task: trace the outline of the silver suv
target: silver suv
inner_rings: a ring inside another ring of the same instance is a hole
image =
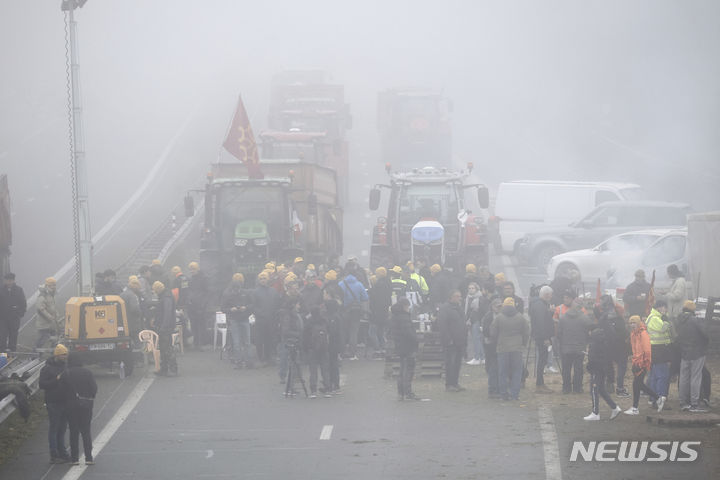
[[[551,258],[556,255],[567,251],[593,247],[611,236],[638,229],[684,227],[687,223],[687,215],[691,212],[688,204],[653,201],[628,201],[624,202],[608,202],[601,204],[579,220],[572,223],[566,227],[557,227],[536,231],[523,237],[518,246],[517,254],[520,261],[532,264],[544,271]]]

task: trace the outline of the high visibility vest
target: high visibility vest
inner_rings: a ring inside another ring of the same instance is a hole
[[[415,272],[410,274],[410,278],[416,281],[420,288],[420,292],[424,295],[426,295],[429,293],[429,289],[424,277],[419,274]]]
[[[646,321],[647,330],[650,338],[651,345],[660,345],[672,343],[672,338],[669,326],[664,324],[667,323],[663,321],[660,313],[653,308]]]

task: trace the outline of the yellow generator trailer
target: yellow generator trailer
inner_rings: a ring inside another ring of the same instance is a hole
[[[125,305],[121,297],[114,295],[91,297],[71,297],[66,304],[66,316],[64,342],[70,353],[80,355],[84,363],[122,362],[125,375],[131,375],[134,365],[134,360],[128,326]]]

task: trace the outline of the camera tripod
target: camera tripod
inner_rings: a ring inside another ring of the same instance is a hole
[[[285,397],[290,397],[294,395],[293,388],[294,379],[293,376],[293,371],[297,372],[297,378],[301,383],[305,396],[308,397],[308,393],[306,385],[303,378],[301,369],[297,359],[298,353],[296,344],[287,344],[286,347],[288,351],[288,371],[286,384],[286,388],[284,393]]]

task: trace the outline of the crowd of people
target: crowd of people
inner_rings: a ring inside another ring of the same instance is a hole
[[[562,373],[562,394],[584,393],[584,371],[588,370],[592,411],[584,420],[600,420],[600,398],[610,406],[610,420],[623,411],[617,403],[632,396],[632,404],[624,413],[637,416],[641,392],[646,394],[653,409],[666,410],[671,377],[677,376],[681,410],[703,413],[709,405],[710,374],[704,363],[709,341],[703,320],[695,317],[695,304],[687,298],[685,279],[674,264],[667,269],[674,283],[666,295],[656,295],[641,269],[618,301],[606,294],[594,299],[578,293],[577,276],[572,271],[530,292],[528,307],[502,272],[493,275],[486,266],[466,265],[462,276],[436,264],[428,266],[420,262],[378,267],[372,272],[361,267],[356,258],[349,258],[342,268],[336,257],[317,267],[298,256],[290,266],[270,261],[249,283],[241,272],[235,273],[214,304],[209,279],[196,261],[189,264],[187,276],[178,265],[166,272],[158,260],[141,269],[122,287],[111,269],[96,278],[96,295],[120,295],[125,302],[131,338],[145,328],[158,332],[161,376],[177,375],[178,367],[172,342],[173,333],[182,328],[187,346],[201,349],[211,341],[211,320],[217,306],[226,316],[230,334],[230,359],[236,369],[275,366],[286,395],[296,395],[303,368],[309,372],[309,397],[340,395],[340,362],[364,357],[398,362],[397,392],[399,400],[419,400],[412,387],[420,344],[417,319],[424,317],[442,344],[445,387],[449,393],[466,390],[459,381],[462,364],[485,367],[489,398],[517,402],[533,361],[536,394],[554,393],[545,383],[547,373]],[[96,384],[75,359],[68,361],[66,348],[59,344],[43,369],[41,381],[50,418],[50,448],[52,461],[78,461],[78,436],[83,435],[86,462],[93,462],[89,426]],[[26,309],[25,296],[9,273],[0,292],[0,350],[16,349],[17,326]],[[63,317],[55,302],[56,279],[48,278],[40,289],[37,301],[37,349],[63,330]],[[67,454],[63,441],[68,421],[70,426],[71,452]],[[630,361],[631,393],[624,385]]]

